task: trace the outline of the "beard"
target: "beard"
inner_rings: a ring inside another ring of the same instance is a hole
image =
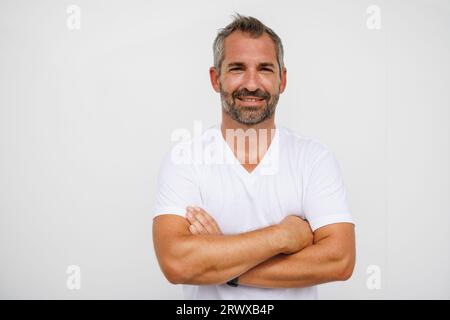
[[[219,84],[222,104],[222,109],[234,120],[245,125],[255,125],[269,118],[274,114],[279,98],[279,94],[272,95],[259,89],[252,91],[245,89],[238,90],[231,93],[224,91],[221,84]],[[264,99],[263,104],[262,105],[248,106],[238,106],[236,102],[237,98],[244,98],[247,96],[257,97]]]

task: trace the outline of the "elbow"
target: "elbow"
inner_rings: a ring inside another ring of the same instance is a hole
[[[355,259],[354,255],[347,255],[339,261],[338,268],[337,266],[336,279],[338,281],[346,281],[350,279],[353,273],[355,264]]]
[[[161,268],[163,272],[164,275],[169,282],[174,285],[182,284],[186,284],[188,281],[188,276],[186,273],[186,269],[181,266],[180,263],[174,262],[168,262]]]
[[[219,285],[224,283],[224,281],[217,281],[216,277],[212,276],[211,273],[203,269],[199,266],[192,266],[177,262],[170,263],[172,264],[167,264],[165,269],[162,270],[166,278],[171,284],[176,285],[180,284],[191,285]],[[198,271],[203,270],[205,271]]]
[[[184,284],[184,280],[179,274],[173,273],[167,273],[169,274],[165,274],[166,278],[171,284],[176,285],[180,284]]]

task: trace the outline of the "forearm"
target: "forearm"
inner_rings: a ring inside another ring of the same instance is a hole
[[[270,258],[275,256],[283,251],[283,245],[282,236],[276,226],[271,226],[265,228],[236,235],[190,235],[185,238],[180,247],[176,249],[178,252],[177,256],[182,257],[180,268],[184,270],[186,275],[182,284],[222,284],[236,276],[245,272]]]
[[[352,254],[336,254],[340,250],[335,250],[333,241],[330,239],[325,239],[296,253],[288,255],[281,254],[273,257],[256,266],[240,276],[239,281],[240,285],[269,288],[301,288],[328,282],[348,279],[353,269]]]

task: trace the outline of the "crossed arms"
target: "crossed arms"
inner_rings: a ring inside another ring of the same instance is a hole
[[[343,281],[350,278],[355,265],[355,245],[354,226],[350,223],[337,223],[324,226],[312,232],[307,222],[296,216],[288,216],[280,223],[260,229],[235,235],[223,235],[214,219],[205,211],[188,209],[186,218],[168,214],[156,216],[153,223],[153,241],[158,262],[165,276],[172,284],[182,284],[203,285],[222,284],[239,275],[239,285],[269,288],[281,288],[304,287],[332,281]]]

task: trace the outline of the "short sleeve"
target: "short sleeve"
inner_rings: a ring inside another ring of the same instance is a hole
[[[347,204],[345,188],[339,165],[332,151],[326,150],[312,165],[306,185],[303,205],[305,217],[308,220],[313,231],[319,228],[329,224],[344,222],[354,223],[349,209]]]
[[[176,214],[185,217],[186,209],[187,206],[201,206],[201,200],[200,191],[198,179],[194,165],[192,162],[186,163],[177,163],[172,156],[173,147],[165,156],[160,167],[160,169],[157,180],[155,204],[153,210],[153,217],[163,214]]]

